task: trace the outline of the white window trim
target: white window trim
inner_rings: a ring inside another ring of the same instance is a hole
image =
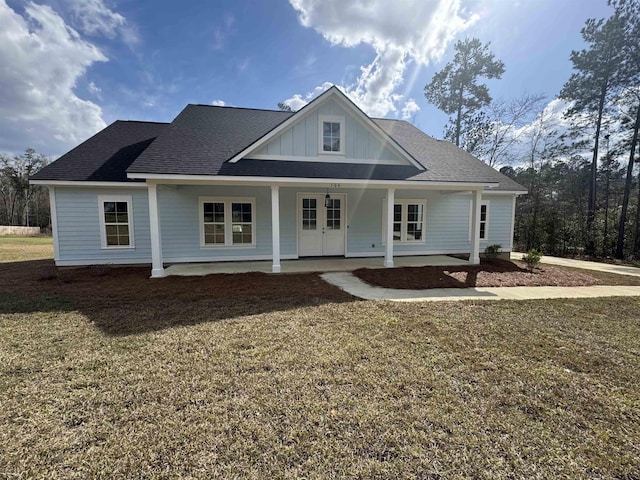
[[[132,195],[99,195],[98,200],[100,224],[101,236],[101,248],[104,250],[130,250],[135,249],[134,231],[133,208]],[[107,245],[107,241],[104,205],[105,202],[126,202],[127,204],[128,223],[129,231],[129,241],[130,245],[124,246]]]
[[[256,248],[256,206],[255,197],[208,197],[201,196],[199,199],[199,219],[200,241],[200,247],[207,249],[231,249]],[[225,227],[225,244],[206,244],[204,232],[204,203],[224,203]],[[233,244],[232,220],[231,207],[231,203],[249,203],[252,207],[252,242],[249,244]]]
[[[410,241],[394,240],[394,245],[407,245],[426,244],[426,221],[427,203],[426,199],[402,199],[394,198],[394,205],[398,204],[402,205],[401,237],[405,239],[407,230],[408,204],[415,204],[422,205],[423,209],[422,222],[423,227],[422,236],[422,240],[414,240]],[[386,196],[383,200],[383,205],[382,240],[381,245],[386,245],[386,232],[388,217],[386,202]]]
[[[318,130],[319,134],[318,141],[318,149],[319,155],[332,155],[345,156],[345,119],[343,116],[329,115],[318,115]],[[323,150],[323,122],[340,123],[340,151],[334,152],[335,151],[329,152]]]
[[[480,206],[486,206],[485,236],[480,238],[480,242],[487,242],[489,237],[490,212],[490,200],[484,200],[480,202]],[[468,237],[468,241],[471,242],[472,222],[472,215],[473,201],[470,201],[469,206],[469,214]],[[480,234],[480,231],[477,233]]]

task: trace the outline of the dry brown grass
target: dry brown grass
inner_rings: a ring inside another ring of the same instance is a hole
[[[53,258],[53,246],[51,237],[29,237],[7,236],[0,236],[0,262],[12,262],[28,260],[36,260]]]
[[[120,268],[98,273],[92,269],[68,270],[56,278],[42,279],[38,272],[51,262],[27,262],[0,265],[0,478],[486,478],[637,478],[640,471],[640,300],[631,298],[478,303],[402,304],[357,301],[311,275],[234,275],[148,280],[148,268]]]

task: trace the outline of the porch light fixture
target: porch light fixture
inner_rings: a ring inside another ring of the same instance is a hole
[[[330,208],[331,206],[331,199],[327,189],[327,192],[325,196],[325,199],[324,204],[325,208]]]

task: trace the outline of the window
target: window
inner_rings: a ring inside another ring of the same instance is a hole
[[[323,122],[323,152],[341,152],[340,137],[340,123],[334,122]]]
[[[344,141],[345,137],[344,126],[344,118],[339,116],[320,115],[319,120],[320,132],[319,136],[320,154],[344,154]]]
[[[340,230],[341,226],[341,199],[328,199],[328,205],[326,208],[326,228],[329,230]]]
[[[115,249],[134,248],[132,210],[132,196],[98,196],[100,214],[101,232],[101,244],[103,249]]]
[[[488,208],[487,204],[482,204],[480,208],[480,223],[479,238],[484,241],[487,237],[487,220]]]
[[[425,243],[425,226],[426,204],[425,200],[403,200],[396,200],[393,212],[393,235],[394,243]],[[386,211],[385,212],[385,222],[383,226],[383,240],[386,240]],[[384,205],[384,210],[386,210],[386,199]]]
[[[200,197],[201,246],[207,247],[226,246],[255,246],[255,198],[220,198]]]
[[[313,198],[303,198],[302,215],[302,230],[317,230],[317,200]]]
[[[480,217],[479,240],[487,240],[488,238],[489,217],[490,207],[490,201],[483,201],[480,205]],[[473,203],[474,202],[470,201],[469,210],[469,230],[468,240],[471,241],[472,224],[473,212]]]

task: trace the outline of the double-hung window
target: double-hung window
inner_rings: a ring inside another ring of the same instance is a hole
[[[394,243],[425,243],[426,200],[414,200],[396,199],[393,211],[393,235]],[[383,208],[386,208],[386,200]],[[386,219],[386,211],[384,216]],[[386,234],[382,238],[386,238]]]
[[[480,214],[479,235],[479,239],[484,241],[488,239],[490,205],[489,201],[483,201],[480,205]],[[471,241],[472,223],[473,213],[472,211],[473,207],[473,203],[471,200],[469,210],[469,241]]]
[[[128,195],[100,195],[98,199],[101,230],[101,245],[103,249],[129,249],[134,248],[133,225],[132,196]]]
[[[319,134],[319,150],[321,154],[344,154],[344,145],[345,137],[344,118],[339,116],[327,115],[319,115],[319,125],[320,129]]]
[[[201,246],[205,247],[228,246],[255,246],[255,198],[222,198],[200,197],[200,220]]]

